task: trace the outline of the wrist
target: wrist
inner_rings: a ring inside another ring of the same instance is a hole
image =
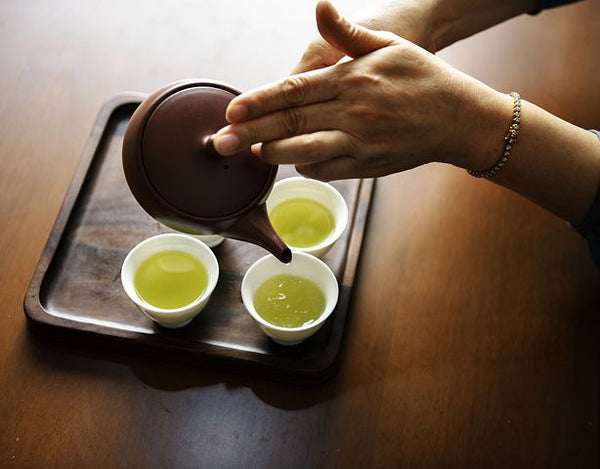
[[[499,156],[494,165],[481,170],[467,169],[468,173],[473,176],[479,178],[489,178],[499,173],[507,163],[512,153],[512,150],[517,141],[518,136],[520,129],[521,107],[522,105],[519,93],[515,92],[511,92],[510,95],[513,99],[513,111],[511,121],[503,139],[503,145]]]
[[[473,79],[477,86],[469,86],[461,103],[456,128],[458,133],[454,136],[454,140],[460,144],[449,154],[447,162],[466,170],[479,171],[488,169],[494,166],[503,155],[505,144],[504,139],[513,116],[513,99],[510,95],[498,92]]]

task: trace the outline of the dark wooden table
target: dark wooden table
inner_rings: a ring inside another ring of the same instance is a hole
[[[378,180],[338,373],[318,387],[298,387],[93,347],[79,347],[31,334],[23,312],[23,299],[101,104],[125,89],[147,92],[175,79],[199,76],[223,80],[245,89],[285,76],[314,32],[313,2],[153,1],[76,2],[31,0],[0,5],[0,220],[0,333],[0,467],[525,467],[597,467],[599,442],[600,277],[589,258],[586,245],[564,222],[510,192],[451,167],[432,165]],[[439,55],[502,91],[519,90],[524,97],[583,127],[600,127],[600,2],[589,2],[514,20],[458,44]],[[360,1],[338,1],[341,10],[348,14],[359,8]]]

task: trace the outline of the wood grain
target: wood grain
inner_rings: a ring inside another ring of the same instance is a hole
[[[599,346],[600,276],[590,261],[586,244],[560,220],[510,192],[446,166],[431,165],[377,181],[343,345],[339,372],[323,385],[309,389],[91,347],[81,347],[29,333],[22,303],[102,103],[114,95],[129,90],[148,92],[177,78],[200,77],[219,79],[246,89],[286,75],[315,31],[312,2],[206,0],[202,2],[88,2],[31,0],[27,2],[4,2],[0,8],[0,189],[0,251],[0,330],[0,467],[164,467],[227,468],[231,467],[594,468],[599,465]],[[600,43],[600,2],[584,1],[574,5],[512,20],[441,52],[442,58],[499,90],[519,90],[523,97],[583,127],[600,127],[600,62],[596,45]],[[342,13],[352,13],[362,2],[339,0]]]

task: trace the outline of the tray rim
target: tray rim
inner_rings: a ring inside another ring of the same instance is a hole
[[[54,315],[45,309],[40,297],[42,285],[47,271],[63,237],[74,207],[78,200],[90,168],[99,149],[110,119],[122,106],[139,105],[148,94],[137,92],[125,92],[113,96],[100,107],[79,161],[32,277],[23,302],[24,311],[30,329],[47,336],[58,334],[71,341],[88,344],[107,340],[133,352],[146,349],[144,356],[156,356],[156,348],[162,349],[167,344],[160,344],[161,338],[129,330],[96,325]],[[354,280],[355,279],[375,186],[375,179],[360,179],[357,191],[357,201],[351,213],[352,227],[360,216],[363,227],[360,231],[351,231],[344,257],[340,281],[340,295],[337,308],[344,310],[340,332],[334,334],[332,330],[325,348],[315,358],[296,360],[294,369],[284,369],[281,362],[290,362],[289,357],[279,357],[274,361],[272,355],[260,354],[262,360],[268,364],[275,373],[267,378],[295,384],[320,384],[330,377],[338,366],[343,338],[347,324]],[[186,358],[207,358],[203,362],[211,368],[216,368],[226,372],[230,370],[217,365],[232,360],[240,363],[240,359],[234,359],[232,349],[214,344],[199,343],[197,349],[192,353],[188,350],[154,358],[182,361]],[[249,367],[241,366],[239,372],[261,378],[266,378],[252,372],[251,368],[260,369],[267,365],[253,364]],[[211,357],[216,362],[211,366]]]

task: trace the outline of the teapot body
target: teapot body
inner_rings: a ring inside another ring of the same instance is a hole
[[[165,86],[148,96],[134,112],[125,132],[122,151],[124,173],[132,194],[147,213],[158,221],[178,231],[191,234],[218,234],[255,243],[265,248],[286,263],[292,255],[274,230],[266,213],[265,203],[276,177],[278,166],[265,164],[247,151],[234,156],[222,157],[212,147],[211,136],[228,124],[224,114],[228,104],[240,91],[229,85],[220,82],[199,79],[179,81]]]

